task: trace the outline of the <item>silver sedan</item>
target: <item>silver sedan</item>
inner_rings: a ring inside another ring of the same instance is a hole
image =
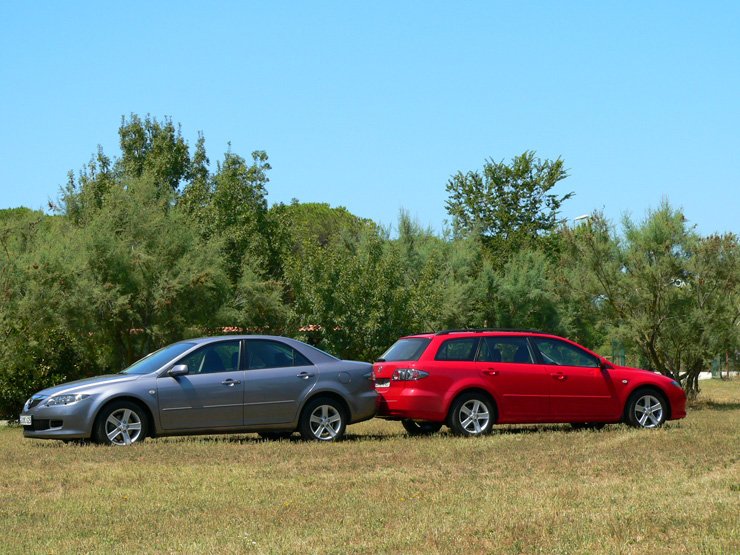
[[[265,437],[284,437],[298,431],[304,439],[327,441],[341,439],[347,425],[372,418],[376,410],[376,394],[372,383],[371,364],[341,360],[297,340],[273,336],[222,336],[188,340],[172,344],[148,355],[120,373],[71,382],[37,392],[27,401],[20,418],[25,437],[47,439],[90,439],[104,444],[129,445],[152,436],[240,432],[258,432]]]

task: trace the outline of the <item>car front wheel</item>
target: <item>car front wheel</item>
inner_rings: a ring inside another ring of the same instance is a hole
[[[307,404],[302,413],[299,425],[299,432],[304,440],[325,441],[335,441],[341,439],[344,434],[346,427],[346,421],[345,410],[336,400],[329,398],[317,398]]]
[[[450,427],[455,435],[468,436],[479,436],[491,431],[495,419],[493,406],[489,400],[481,394],[473,393],[461,395],[453,404],[450,413]]]
[[[627,412],[627,423],[634,427],[652,429],[660,427],[665,421],[667,414],[667,410],[666,403],[662,395],[653,391],[641,391],[633,395],[628,403]]]
[[[112,403],[104,408],[98,416],[94,430],[93,438],[96,443],[120,446],[127,446],[144,440],[147,434],[147,418],[142,409],[135,404],[125,401]]]

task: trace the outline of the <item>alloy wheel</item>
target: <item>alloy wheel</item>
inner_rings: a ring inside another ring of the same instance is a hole
[[[478,399],[470,399],[461,406],[459,413],[459,419],[461,427],[467,432],[472,435],[477,435],[483,433],[488,427],[491,418],[490,413],[486,405]]]
[[[655,428],[661,425],[663,421],[663,416],[664,410],[663,405],[658,398],[650,394],[646,394],[637,399],[634,406],[634,419],[637,424],[644,428]]]
[[[142,431],[142,423],[138,414],[134,411],[128,408],[120,408],[112,412],[108,417],[105,423],[105,433],[110,443],[114,445],[130,445],[140,439]]]
[[[335,439],[342,429],[342,417],[340,413],[333,405],[323,404],[318,406],[310,413],[309,424],[311,432],[316,439],[329,441]]]

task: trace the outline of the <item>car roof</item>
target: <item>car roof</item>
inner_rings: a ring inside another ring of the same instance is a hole
[[[204,344],[216,341],[227,340],[258,339],[278,340],[285,341],[283,340],[297,341],[290,338],[282,336],[266,335],[256,335],[221,335],[200,337],[180,340],[179,343],[185,343]]]
[[[460,337],[483,336],[495,336],[499,335],[516,336],[529,336],[533,335],[547,337],[560,337],[555,335],[537,330],[529,329],[506,329],[482,328],[480,329],[458,329],[444,330],[436,332],[426,332],[404,336],[403,339],[418,338],[425,338],[430,339],[436,336],[453,336]]]

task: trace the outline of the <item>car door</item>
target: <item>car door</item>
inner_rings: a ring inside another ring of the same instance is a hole
[[[499,403],[499,420],[507,422],[531,422],[546,421],[550,414],[550,386],[548,374],[535,361],[531,347],[525,336],[489,336],[483,338],[477,361],[479,368],[491,390],[495,392]]]
[[[298,408],[318,381],[318,368],[314,365],[307,358],[287,344],[275,340],[257,339],[245,340],[246,369],[245,380],[244,423],[249,426],[290,423],[296,419]]]
[[[184,364],[188,366],[188,374],[176,377],[164,375],[157,379],[160,422],[166,431],[238,427],[243,424],[244,380],[244,371],[239,369],[241,343],[238,339],[208,344],[178,360],[175,364]]]
[[[554,421],[583,421],[616,418],[620,410],[615,388],[609,373],[601,369],[600,359],[575,345],[559,339],[533,336],[532,341],[538,352],[543,368],[549,376],[551,385],[550,404]]]

